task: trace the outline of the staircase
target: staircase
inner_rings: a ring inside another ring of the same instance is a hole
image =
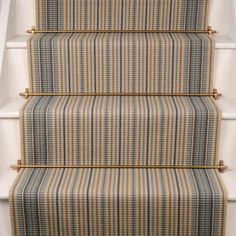
[[[29,72],[26,47],[26,42],[30,36],[24,32],[35,24],[34,1],[28,0],[11,0],[1,3],[0,13],[0,28],[3,32],[0,36],[0,40],[3,54],[1,75],[0,82],[0,163],[0,235],[10,235],[10,221],[8,200],[9,190],[15,178],[17,173],[10,169],[10,165],[16,163],[20,156],[19,108],[25,103],[25,99],[17,95],[29,86]],[[220,159],[224,160],[229,169],[222,175],[223,180],[228,192],[228,206],[226,232],[227,236],[236,235],[235,218],[236,220],[236,190],[235,186],[236,176],[236,162],[234,156],[236,152],[235,139],[236,141],[236,99],[235,92],[236,84],[234,80],[236,73],[235,65],[236,55],[236,2],[233,0],[225,1],[219,0],[211,0],[210,7],[210,25],[219,32],[214,37],[216,44],[216,52],[214,78],[214,86],[224,95],[216,101],[222,110],[222,128],[220,140]]]

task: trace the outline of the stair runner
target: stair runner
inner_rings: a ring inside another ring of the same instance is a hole
[[[30,91],[37,93],[57,93],[58,96],[31,96],[20,111],[22,163],[26,165],[44,165],[43,168],[27,168],[21,169],[11,189],[9,198],[11,215],[12,235],[42,236],[66,235],[141,235],[182,236],[209,235],[220,236],[225,234],[225,223],[227,195],[217,169],[163,169],[153,168],[154,165],[180,165],[203,166],[218,164],[218,148],[221,118],[221,112],[211,97],[203,96],[154,96],[150,93],[212,93],[214,46],[213,38],[203,33],[106,33],[102,32],[66,33],[47,32],[34,34],[28,42],[28,48],[30,72]],[[208,0],[202,0],[112,0],[36,0],[37,29],[44,30],[205,30],[207,26]],[[60,93],[107,93],[102,96],[59,96]],[[77,165],[84,168],[63,168],[63,165]],[[123,96],[122,93],[133,93],[137,96]],[[58,165],[58,168],[44,168],[49,165]],[[138,93],[148,93],[140,97]]]

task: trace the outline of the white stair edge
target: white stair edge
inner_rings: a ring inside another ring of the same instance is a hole
[[[27,100],[21,97],[20,97],[18,98],[9,98],[4,100],[0,105],[0,119],[18,119],[19,117],[19,111],[22,106],[26,101]],[[222,111],[222,119],[225,120],[236,120],[236,100],[233,98],[223,96],[217,100],[216,101],[217,103],[220,107]]]
[[[236,120],[236,102],[235,98],[229,97],[223,95],[223,96],[217,99],[216,102],[220,108],[222,112],[222,119],[225,120]]]
[[[226,35],[217,34],[211,37],[215,38],[214,39],[216,44],[215,43],[215,48],[218,49],[236,49],[236,42]],[[6,48],[11,49],[15,49],[13,48],[20,49],[25,49],[27,46],[27,40],[32,36],[29,34],[26,34],[22,35],[17,35],[15,36],[6,43]]]
[[[216,35],[212,37],[215,39],[215,48],[218,49],[236,49],[236,43],[233,39],[226,35],[216,34]]]
[[[9,195],[9,191],[17,175],[17,173],[15,170],[11,170],[9,166],[9,169],[3,169],[5,170],[0,169],[0,187],[1,185],[0,194],[0,201],[3,200],[8,200]],[[223,181],[225,185],[226,189],[228,193],[228,202],[236,202],[236,190],[235,186],[236,178],[236,171],[229,170],[222,174],[221,175]]]
[[[20,97],[18,98],[11,98],[5,99],[2,103],[1,101],[0,108],[0,119],[18,119],[19,117],[19,113],[20,109],[22,106],[26,101],[26,99]]]
[[[25,49],[27,46],[27,40],[32,36],[29,34],[25,34],[23,35],[17,35],[10,39],[6,44],[6,48],[11,49],[17,48],[18,49]]]
[[[222,179],[224,183],[226,189],[228,193],[228,202],[236,202],[236,190],[235,186],[236,178],[236,171],[234,170],[227,170],[229,171],[225,171],[225,173],[221,174]]]

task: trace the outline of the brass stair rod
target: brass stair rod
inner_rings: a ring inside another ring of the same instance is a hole
[[[213,92],[211,93],[72,93],[61,92],[57,93],[34,93],[30,92],[28,88],[27,89],[26,87],[25,92],[20,93],[20,96],[22,96],[26,98],[28,98],[31,96],[211,96],[215,99],[221,96],[222,96],[222,94],[217,92],[217,89],[213,89]]]
[[[83,169],[88,168],[100,168],[119,169],[123,168],[126,169],[175,169],[215,169],[219,170],[219,172],[223,173],[228,167],[224,165],[224,161],[220,160],[218,165],[206,166],[201,166],[181,165],[68,165],[50,165],[52,164],[46,165],[27,165],[21,164],[21,160],[18,160],[16,165],[11,165],[10,167],[14,170],[20,171],[20,169],[29,168],[70,168],[68,169],[75,168],[79,168]]]
[[[39,30],[32,26],[32,28],[28,30],[27,29],[27,33],[33,33],[31,34],[40,33],[206,33],[210,35],[217,33],[217,31],[212,29],[212,27],[210,26],[208,26],[207,30]]]

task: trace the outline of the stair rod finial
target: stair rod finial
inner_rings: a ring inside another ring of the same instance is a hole
[[[224,161],[222,160],[220,160],[219,163],[219,168],[218,169],[220,173],[224,173],[227,168],[228,170],[228,166],[224,165]]]
[[[21,165],[21,160],[17,160],[17,164],[15,165],[16,164],[10,165],[10,167],[12,170],[16,170],[18,173],[20,171],[22,164]]]
[[[217,31],[212,29],[211,25],[210,27],[209,25],[207,29],[209,35],[215,35],[213,34],[217,33]]]
[[[30,30],[29,28],[27,31],[27,33],[30,33],[35,34],[36,33],[36,29],[35,26],[32,26]]]
[[[217,98],[222,96],[222,93],[218,93],[218,90],[217,89],[213,89],[213,97],[216,101]]]
[[[25,92],[22,92],[18,95],[25,97],[26,99],[29,98],[30,95],[28,87],[27,89],[26,87]]]

